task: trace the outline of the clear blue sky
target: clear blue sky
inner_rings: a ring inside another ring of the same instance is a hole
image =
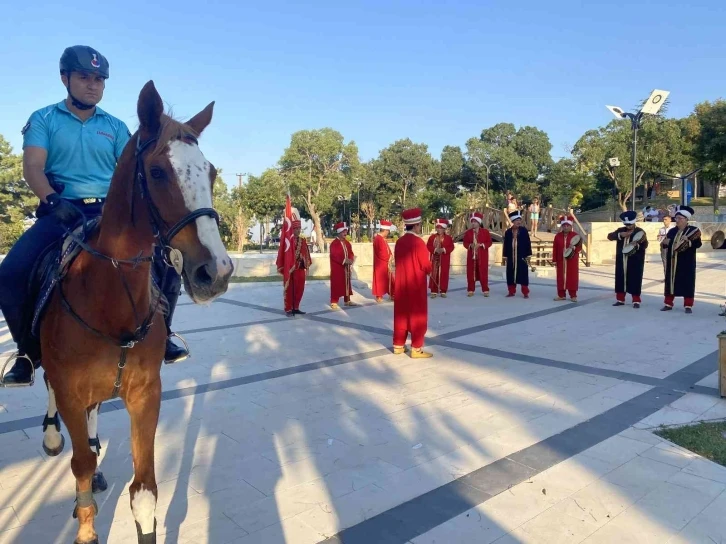
[[[216,99],[215,118],[202,139],[202,151],[223,172],[228,185],[236,183],[235,172],[258,173],[277,162],[294,131],[329,126],[357,142],[363,161],[376,156],[380,149],[403,137],[426,143],[436,157],[445,145],[459,145],[497,122],[534,125],[550,134],[554,157],[565,155],[565,144],[573,144],[584,131],[606,123],[612,118],[604,104],[632,107],[654,88],[671,90],[670,116],[686,116],[697,102],[726,96],[726,41],[723,37],[726,5],[722,0],[605,2],[544,2],[540,0],[456,2],[410,1],[231,2],[182,0],[150,3],[138,1],[86,4],[13,1],[3,6],[0,24],[2,81],[0,88],[0,131],[19,152],[21,145],[20,131],[32,111],[61,99],[66,95],[58,77],[58,60],[65,46],[84,43],[100,50],[111,62],[111,74],[101,106],[127,123],[132,132],[136,129],[135,104],[142,85],[151,78],[176,116],[189,117]]]

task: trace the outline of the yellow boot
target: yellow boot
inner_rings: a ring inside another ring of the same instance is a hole
[[[393,353],[394,355],[403,354],[405,351],[405,346],[395,346],[394,344],[393,349]]]
[[[441,293],[441,298],[447,298],[447,293]]]
[[[331,309],[334,310],[340,310],[338,303],[331,303],[330,306]]]
[[[430,296],[431,299],[433,299],[437,298],[437,294],[435,293],[431,293]]]
[[[474,293],[472,292],[468,292],[467,295],[469,297],[473,297]]]
[[[377,304],[381,304],[383,302],[383,298],[381,297],[376,297],[376,302]]]
[[[422,348],[412,348],[411,351],[411,358],[429,358],[433,356],[433,354],[428,352],[424,352]]]

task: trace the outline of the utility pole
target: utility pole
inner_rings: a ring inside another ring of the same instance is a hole
[[[488,207],[490,206],[489,193],[489,187],[490,171],[493,166],[500,166],[496,163],[485,163],[478,157],[474,155],[473,160],[478,167],[485,167],[487,172],[486,183],[486,206]]]
[[[244,246],[246,235],[246,231],[243,213],[241,203],[240,203],[238,211],[237,223],[238,241],[237,247],[237,251],[241,253],[244,251]],[[237,173],[236,175],[238,178],[238,187],[241,193],[242,183],[242,179],[245,174],[243,173]]]

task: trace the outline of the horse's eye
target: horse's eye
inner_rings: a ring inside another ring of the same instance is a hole
[[[165,174],[163,169],[158,167],[151,167],[150,171],[152,178],[157,179],[161,179],[163,178]]]

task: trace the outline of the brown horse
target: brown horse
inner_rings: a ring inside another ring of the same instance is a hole
[[[89,437],[94,438],[99,403],[117,396],[123,400],[131,419],[131,446],[135,473],[130,489],[130,501],[140,544],[156,543],[155,511],[157,492],[154,465],[154,443],[161,401],[160,370],[164,354],[166,333],[162,312],[165,305],[151,274],[155,246],[163,246],[168,260],[182,273],[186,291],[195,303],[209,302],[226,291],[233,266],[221,241],[212,202],[212,186],[217,172],[198,148],[197,138],[211,121],[214,102],[186,123],[177,122],[163,113],[163,103],[151,80],[143,88],[138,99],[139,130],[130,140],[117,164],[98,229],[92,234],[51,298],[40,328],[43,360],[50,396],[67,427],[73,446],[71,467],[77,482],[75,515],[80,521],[75,544],[99,543],[93,524],[97,509],[91,489],[97,462],[96,453],[89,448]]]

